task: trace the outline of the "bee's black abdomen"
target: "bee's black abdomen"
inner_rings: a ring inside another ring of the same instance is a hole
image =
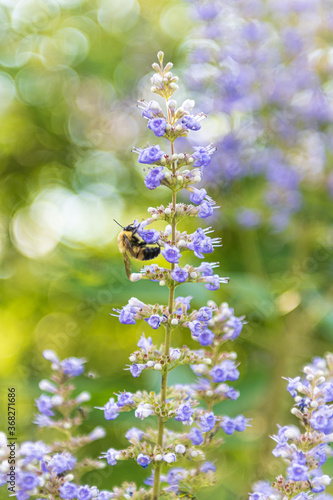
[[[142,254],[142,260],[151,260],[158,256],[160,253],[160,247],[146,247],[141,250]]]

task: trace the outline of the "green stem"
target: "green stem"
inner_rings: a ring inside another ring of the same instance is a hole
[[[156,463],[154,471],[154,482],[152,496],[152,500],[159,500],[160,484],[160,478],[162,465],[162,461]],[[161,388],[160,405],[162,409],[166,401],[167,387],[168,367],[167,362],[163,368],[161,383]],[[163,445],[164,423],[164,417],[160,414],[158,417],[158,426],[157,447],[162,449]],[[164,355],[167,356],[169,355],[171,339],[171,329],[170,316],[165,331]],[[174,191],[172,194],[173,215],[174,214],[172,222],[172,245],[175,245],[176,227],[175,211],[176,205],[176,194]],[[174,305],[175,286],[170,286],[169,291],[168,310],[170,315],[172,314]],[[174,154],[173,142],[171,145],[171,154]],[[176,169],[175,165],[173,165],[173,175],[175,175]],[[171,264],[171,272],[174,270],[175,264]]]

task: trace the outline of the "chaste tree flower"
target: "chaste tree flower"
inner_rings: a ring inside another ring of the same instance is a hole
[[[207,171],[207,182],[222,189],[235,183],[246,182],[245,192],[250,186],[255,186],[257,206],[253,206],[253,192],[233,214],[235,222],[246,228],[253,228],[267,223],[276,231],[281,231],[287,226],[292,216],[304,206],[304,199],[311,190],[320,197],[333,195],[333,176],[330,163],[332,148],[331,136],[333,111],[330,87],[331,77],[328,39],[332,42],[331,3],[323,1],[260,1],[238,0],[234,2],[223,0],[187,0],[189,7],[189,15],[194,18],[195,24],[191,36],[187,76],[189,87],[200,95],[202,110],[213,115],[223,131],[217,139],[217,161]]]
[[[191,309],[191,297],[176,296],[176,288],[183,283],[202,283],[210,291],[218,290],[221,284],[229,281],[215,273],[218,262],[199,262],[197,266],[186,264],[186,252],[193,252],[196,258],[203,260],[221,244],[219,237],[212,237],[212,227],[199,228],[192,234],[178,228],[188,217],[209,218],[217,207],[205,188],[194,186],[201,181],[216,148],[212,145],[195,147],[193,152],[176,152],[175,141],[199,130],[205,115],[192,113],[195,103],[187,98],[179,108],[172,95],[178,88],[178,78],[173,75],[171,62],[163,66],[163,52],[158,52],[158,63],[153,63],[152,92],[165,100],[165,112],[155,100],[139,102],[148,127],[156,136],[170,142],[170,151],[164,146],[150,144],[145,148],[135,148],[139,162],[145,165],[145,185],[150,191],[163,186],[171,191],[171,202],[168,206],[149,207],[147,219],[132,223],[145,244],[159,244],[165,263],[165,268],[153,263],[143,267],[139,273],[132,273],[129,278],[134,282],[145,279],[155,282],[170,289],[167,304],[145,303],[133,296],[122,309],[115,309],[115,315],[123,325],[132,325],[141,320],[145,321],[152,332],[160,328],[165,329],[165,342],[157,346],[153,334],[147,338],[144,333],[138,342],[138,349],[130,355],[128,369],[134,378],[139,377],[143,371],[153,370],[161,373],[161,393],[141,391],[134,393],[124,392],[110,399],[101,409],[107,420],[115,420],[123,411],[133,411],[136,418],[142,421],[148,419],[150,426],[134,427],[125,433],[130,445],[121,451],[111,448],[101,455],[113,467],[121,460],[134,460],[139,466],[151,472],[145,483],[148,488],[143,496],[135,489],[136,498],[177,498],[181,495],[191,497],[201,488],[214,483],[215,465],[206,458],[221,440],[216,438],[218,432],[228,435],[246,430],[248,419],[241,415],[234,418],[216,413],[214,407],[222,401],[238,399],[239,392],[228,384],[236,382],[239,376],[236,352],[223,352],[223,344],[234,340],[240,335],[245,318],[235,316],[233,310],[224,302],[220,307],[212,300],[198,309]],[[168,386],[168,373],[180,365],[190,365],[198,379],[193,384]],[[176,338],[177,328],[185,328],[193,340],[199,344],[198,349],[171,346],[171,337]],[[177,200],[177,196],[183,190],[190,193],[190,204]],[[165,229],[158,231],[149,227],[157,221],[165,221]],[[170,431],[167,426],[169,421],[179,422],[178,431]]]
[[[272,437],[276,444],[272,452],[274,456],[283,458],[286,463],[286,474],[279,476],[271,483],[264,481],[255,484],[253,491],[250,495],[250,500],[287,500],[292,499],[303,500],[315,498],[319,500],[329,500],[333,498],[324,491],[330,483],[332,478],[323,472],[322,467],[332,454],[330,444],[333,440],[333,354],[328,354],[323,358],[314,358],[311,364],[304,367],[304,377],[287,378],[287,390],[293,398],[295,403],[291,411],[299,420],[300,427],[292,425],[278,426],[278,433]]]
[[[98,460],[86,457],[79,459],[76,455],[84,446],[105,436],[105,430],[101,427],[97,427],[87,434],[79,434],[79,427],[86,418],[87,410],[84,404],[90,400],[90,394],[85,391],[74,396],[75,387],[73,379],[83,374],[86,360],[74,357],[67,358],[61,361],[53,350],[46,350],[43,354],[44,358],[51,362],[52,373],[51,380],[45,379],[40,382],[39,387],[43,392],[36,402],[36,406],[39,412],[35,418],[35,422],[44,432],[50,429],[60,435],[51,443],[27,441],[19,444],[15,450],[15,473],[11,477],[10,463],[12,442],[6,438],[5,433],[0,433],[0,453],[1,459],[0,486],[6,486],[9,494],[16,493],[17,500],[27,500],[31,498],[72,500],[70,499],[87,500],[93,498],[97,500],[108,500],[112,497],[113,493],[106,491],[99,491],[98,487],[80,484],[82,476],[87,472],[104,468],[105,464]],[[121,402],[126,405],[130,400],[128,394],[124,392],[121,396]]]

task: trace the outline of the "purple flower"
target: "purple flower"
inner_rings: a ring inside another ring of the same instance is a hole
[[[54,412],[51,410],[52,406],[53,406],[51,397],[44,394],[42,394],[36,401],[36,405],[39,411],[46,416],[53,416]]]
[[[30,498],[30,494],[25,492],[26,491],[18,490],[16,494],[16,496],[17,500],[29,500]]]
[[[118,455],[118,451],[112,448],[110,448],[106,453],[106,455],[107,463],[112,466],[116,465],[117,463],[117,461],[116,456]]]
[[[211,291],[215,291],[219,289],[220,287],[220,279],[219,275],[215,274],[215,275],[207,277],[206,276],[206,281],[208,282],[205,286],[205,288]]]
[[[33,460],[42,460],[42,459],[46,453],[50,452],[51,448],[43,443],[42,441],[34,442],[27,441],[22,444],[20,448],[20,453],[21,455],[25,455],[24,464],[28,464],[29,463]]]
[[[193,164],[193,166],[198,168],[201,167],[201,171],[202,170],[207,167],[210,163],[211,159],[211,155],[214,151],[216,149],[212,149],[210,145],[206,147],[194,147],[195,152],[192,155],[195,160]]]
[[[62,499],[66,500],[70,500],[76,497],[77,491],[77,487],[74,483],[66,482],[59,488],[60,496]]]
[[[297,462],[292,462],[288,468],[287,467],[288,479],[289,479],[293,481],[306,481],[309,479],[308,472],[308,467],[305,465],[300,464]]]
[[[144,320],[147,321],[149,326],[154,329],[158,329],[160,326],[161,321],[161,317],[155,313],[148,318]]]
[[[318,467],[320,467],[325,463],[327,459],[327,454],[325,453],[329,450],[327,450],[327,445],[325,444],[321,444],[323,445],[319,445],[311,451],[311,453],[318,462]]]
[[[142,229],[138,231],[139,236],[147,243],[150,244],[156,243],[159,239],[160,235],[159,232],[153,229],[146,230]]]
[[[220,364],[215,366],[210,372],[212,378],[214,383],[226,382],[227,380],[232,381],[236,381],[239,377],[239,372],[234,362],[230,360],[223,360]]]
[[[93,496],[93,491],[91,491],[91,488],[87,485],[83,486],[81,486],[78,488],[77,495],[77,499],[80,500],[90,500]]]
[[[207,432],[213,429],[215,425],[216,420],[215,416],[213,412],[208,412],[210,413],[206,413],[200,417],[200,428],[202,432]]]
[[[213,208],[211,204],[207,201],[203,201],[199,206],[199,209],[198,216],[202,218],[206,218],[211,216],[212,214],[213,216]]]
[[[191,418],[194,412],[194,411],[191,406],[190,403],[186,402],[188,403],[183,403],[179,405],[176,415],[175,420],[179,421],[186,422],[190,421]]]
[[[43,415],[37,415],[34,421],[39,427],[52,427],[53,423],[52,418],[51,420],[48,416],[41,414]]]
[[[128,439],[131,443],[132,441],[137,442],[141,441],[142,437],[144,434],[144,432],[140,430],[135,427],[129,429],[125,435],[126,439]]]
[[[48,468],[50,469],[52,474],[57,475],[62,473],[68,470],[72,470],[74,467],[77,459],[68,452],[64,452],[60,454],[55,454],[49,462],[48,464]]]
[[[140,163],[147,164],[152,164],[159,161],[165,153],[162,151],[159,145],[155,145],[157,146],[151,146],[144,149],[140,152],[138,160]]]
[[[74,357],[70,357],[70,358],[65,359],[61,362],[61,366],[63,370],[64,373],[70,377],[75,377],[80,375],[84,372],[84,368],[85,369],[83,365],[86,361],[85,359],[82,359]]]
[[[212,319],[213,314],[211,309],[208,307],[201,307],[198,312],[196,319],[200,321],[207,321],[207,322],[211,319]]]
[[[226,416],[221,423],[221,427],[226,434],[228,435],[232,435],[236,429],[236,425],[233,419],[230,418]]]
[[[23,472],[19,471],[21,472],[17,475],[17,484],[21,489],[25,491],[29,491],[32,490],[38,486],[39,486],[39,479],[36,475],[31,472]]]
[[[109,499],[113,498],[114,494],[105,490],[101,491],[100,491],[97,497],[97,500],[111,500]]]
[[[169,485],[173,485],[178,486],[179,482],[179,481],[183,480],[184,476],[185,471],[186,472],[184,468],[175,467],[171,469],[170,469],[167,475],[167,476],[166,480]]]
[[[196,232],[191,235],[191,240],[187,245],[190,250],[194,251],[195,256],[199,258],[204,258],[203,253],[213,253],[213,241],[209,236],[208,238],[202,228],[198,228]]]
[[[133,365],[130,365],[129,368],[131,375],[135,378],[139,377],[144,369],[146,368],[146,365],[144,364],[139,364],[133,363]]]
[[[292,379],[291,378],[287,378],[285,379],[289,382],[287,386],[287,389],[293,398],[295,398],[297,395],[297,387],[300,383],[300,378],[299,376]]]
[[[327,382],[320,385],[320,390],[322,391],[323,395],[324,402],[333,402],[333,386],[332,382]]]
[[[160,186],[160,182],[164,177],[163,167],[161,165],[160,167],[156,167],[150,170],[146,176],[144,181],[147,188],[151,190],[153,190]]]
[[[187,436],[188,439],[190,439],[193,445],[197,445],[197,446],[202,444],[204,440],[203,436],[199,429],[195,428],[192,428],[190,432]]]
[[[189,310],[190,308],[190,303],[193,297],[192,296],[188,296],[186,297],[177,297],[175,300],[176,304],[182,303],[185,307],[186,305],[186,310]],[[177,311],[178,313],[178,310],[181,314],[181,309],[180,307]]]
[[[124,306],[119,315],[119,319],[120,323],[125,324],[136,324],[135,317],[136,314],[135,311],[133,311],[131,307],[127,305],[128,306]]]
[[[142,453],[140,453],[137,457],[137,463],[143,467],[144,469],[148,467],[148,466],[151,462],[151,459],[146,455]]]
[[[166,128],[166,120],[163,118],[156,118],[148,120],[148,125],[147,125],[150,130],[152,130],[157,137],[161,137],[164,136]]]
[[[202,332],[203,328],[203,327],[202,323],[198,320],[194,320],[194,321],[188,323],[188,326],[190,329],[193,337],[197,339],[198,335]]]
[[[178,263],[181,256],[181,253],[178,248],[174,246],[170,246],[169,244],[165,243],[165,247],[164,248],[161,252],[165,259],[170,263]]]
[[[310,422],[313,429],[326,434],[330,434],[333,430],[333,409],[325,406],[322,406],[315,411],[310,419]]]
[[[110,400],[106,403],[104,407],[96,407],[96,409],[99,409],[104,411],[104,416],[106,420],[114,420],[118,417],[119,413],[119,407],[115,402],[114,398],[110,398]]]
[[[119,407],[123,407],[128,405],[132,405],[134,404],[133,395],[132,393],[123,391],[125,392],[120,393],[118,396],[117,406]]]
[[[233,387],[229,387],[229,388],[225,394],[225,396],[231,400],[235,400],[238,399],[239,395],[240,395],[239,391],[235,390]]]
[[[223,339],[229,339],[232,341],[236,339],[240,334],[242,330],[243,326],[243,321],[239,318],[233,316],[226,322],[226,326],[231,329],[231,332],[228,332],[225,336],[224,334]]]
[[[212,463],[207,461],[200,467],[200,471],[206,473],[211,472],[215,472],[216,470],[216,466]]]
[[[159,104],[154,100],[152,100],[148,103],[145,101],[140,101],[140,103],[139,107],[143,109],[142,116],[146,118],[151,119],[163,113],[161,108]]]
[[[247,419],[242,415],[238,415],[234,420],[235,426],[235,430],[238,432],[244,432],[247,426]]]
[[[137,346],[144,350],[147,354],[149,352],[150,348],[152,345],[152,338],[150,337],[149,336],[147,340],[145,337],[145,336],[144,332],[141,336],[140,340],[138,341]]]
[[[270,495],[274,495],[277,491],[272,487],[270,483],[266,481],[259,481],[253,486],[254,491],[255,492],[250,495],[250,500],[263,500],[270,496]]]
[[[188,272],[184,269],[181,268],[177,266],[173,271],[171,274],[171,275],[173,279],[174,280],[180,283],[182,283],[186,281],[188,277]]]
[[[212,331],[207,328],[206,329],[200,332],[196,339],[203,346],[207,346],[212,344],[214,340],[215,336],[215,335]]]
[[[199,205],[204,199],[207,194],[207,192],[203,187],[202,189],[192,188],[193,190],[190,195],[190,201],[195,204]]]
[[[185,124],[185,127],[190,130],[195,131],[197,131],[201,129],[201,124],[191,115],[185,115],[182,120],[182,123]]]
[[[198,271],[201,272],[202,276],[213,276],[214,272],[212,267],[211,264],[204,262],[203,263],[202,262],[198,268]]]

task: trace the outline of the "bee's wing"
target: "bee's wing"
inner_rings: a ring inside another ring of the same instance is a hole
[[[127,251],[123,252],[123,256],[124,260],[125,270],[128,278],[130,278],[131,272],[131,265],[129,257],[127,253],[128,251],[132,256],[133,254],[133,250],[131,245],[126,235],[124,235],[123,238],[123,242],[125,247]]]
[[[125,251],[123,254],[125,269],[126,273],[128,278],[130,278],[131,274],[131,265],[130,260],[127,253]]]

